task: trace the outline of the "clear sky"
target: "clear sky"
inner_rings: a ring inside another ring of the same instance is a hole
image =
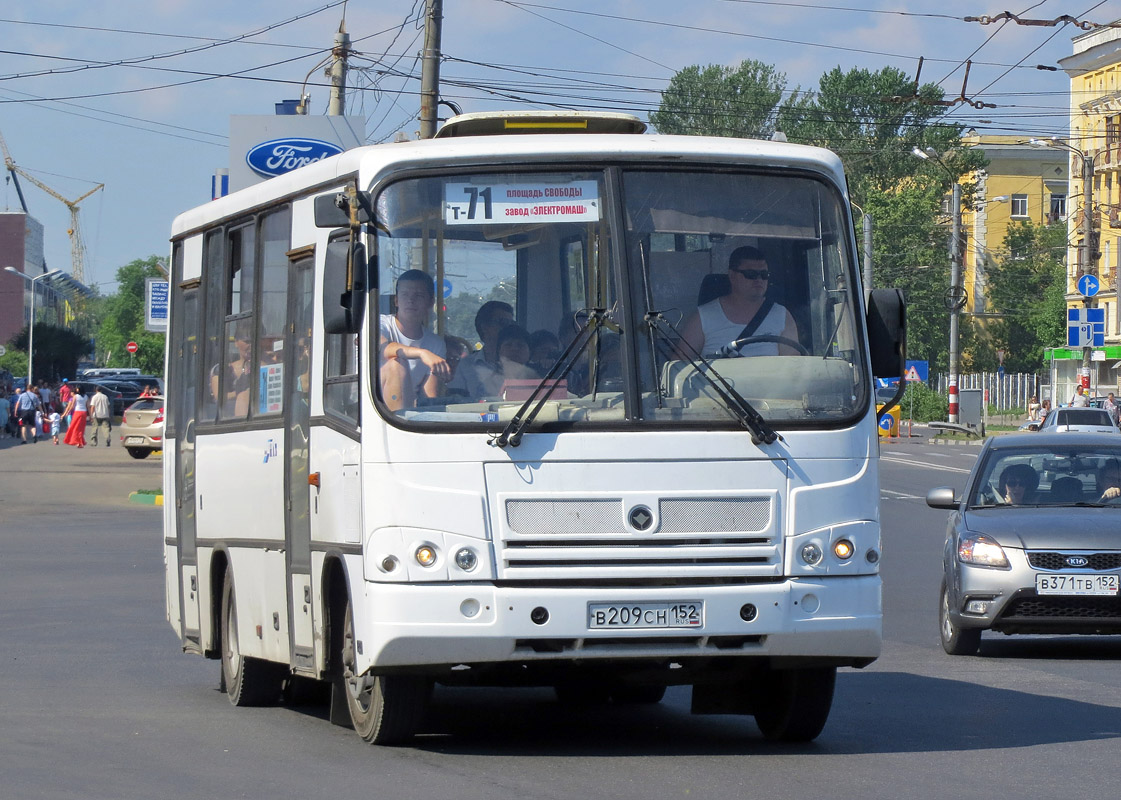
[[[307,75],[313,114],[323,114],[328,100],[321,66],[342,18],[359,55],[352,64],[348,112],[366,117],[368,142],[390,140],[399,130],[416,137],[423,0],[244,0],[115,0],[111,3],[12,0],[0,12],[0,128],[16,163],[70,200],[103,182],[106,187],[82,203],[82,229],[88,252],[86,281],[112,293],[116,268],[134,259],[167,254],[170,222],[177,213],[207,201],[213,169],[227,166],[230,114],[271,114],[276,101],[297,97]],[[966,22],[964,18],[1012,12],[1024,20],[1052,20],[1068,14],[1080,22],[1110,23],[1121,18],[1121,0],[938,0],[444,0],[442,96],[469,111],[509,108],[597,108],[630,112],[645,118],[674,72],[693,63],[733,65],[748,57],[765,61],[786,74],[789,88],[813,88],[828,69],[896,67],[912,75],[923,56],[922,81],[940,83],[950,98],[961,95],[965,60],[974,60],[964,96],[998,107],[978,109],[962,103],[947,110],[947,117],[986,133],[1045,136],[1066,134],[1069,80],[1063,72],[1036,70],[1072,53],[1072,38],[1084,31],[1070,23],[1053,26]],[[22,180],[30,212],[45,225],[47,265],[70,270],[69,214],[62,203]],[[10,183],[0,188],[0,208],[18,209],[19,199]]]

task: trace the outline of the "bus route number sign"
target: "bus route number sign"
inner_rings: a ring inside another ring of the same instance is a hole
[[[601,218],[600,200],[597,181],[552,182],[536,181],[516,184],[494,184],[450,183],[446,185],[445,202],[445,221],[447,225],[518,224],[553,222],[595,222]]]

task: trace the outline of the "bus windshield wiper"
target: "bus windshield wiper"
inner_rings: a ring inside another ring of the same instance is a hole
[[[567,376],[600,328],[607,328],[616,332],[622,331],[610,318],[608,309],[602,308],[588,309],[588,318],[584,325],[547,372],[499,435],[491,440],[492,444],[504,448],[508,445],[514,447],[518,446],[525,429],[532,423],[562,379]]]
[[[669,331],[674,335],[679,343],[678,351],[692,365],[696,372],[703,376],[744,428],[751,432],[752,444],[771,444],[782,438],[765,420],[753,406],[699,353],[684,339],[676,327],[666,319],[661,311],[648,311],[644,318],[647,325],[671,345],[675,342]]]

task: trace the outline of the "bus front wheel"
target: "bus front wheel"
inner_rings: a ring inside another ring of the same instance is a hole
[[[758,688],[758,707],[754,714],[755,721],[766,739],[788,742],[808,742],[816,738],[824,727],[830,712],[834,693],[836,674],[836,667],[773,670]]]
[[[335,681],[333,691],[344,695],[352,726],[367,743],[379,745],[400,744],[409,741],[419,728],[424,716],[432,689],[431,681],[419,676],[358,674],[352,610],[348,601],[346,609],[340,664],[341,670]]]
[[[227,569],[223,586],[220,629],[221,649],[222,684],[231,703],[236,706],[256,706],[272,704],[278,699],[286,670],[281,665],[243,655],[240,650],[236,603],[232,576]]]

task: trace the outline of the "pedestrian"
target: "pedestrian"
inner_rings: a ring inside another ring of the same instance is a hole
[[[52,437],[54,445],[58,446],[61,421],[61,414],[56,410],[52,410],[49,416],[50,433]]]
[[[68,429],[64,440],[65,444],[81,448],[85,446],[85,431],[88,408],[88,401],[80,386],[74,389],[66,411],[72,420]]]
[[[1040,404],[1037,396],[1033,395],[1028,404],[1028,417],[1029,421],[1034,422],[1039,421],[1041,405]]]
[[[1119,426],[1119,416],[1121,416],[1121,407],[1117,402],[1113,392],[1109,392],[1107,398],[1103,404],[1102,408],[1106,411],[1115,427]]]
[[[1086,395],[1083,386],[1077,386],[1075,394],[1070,403],[1071,407],[1089,407],[1089,397]]]
[[[10,434],[10,420],[11,410],[9,401],[5,392],[0,389],[0,436],[7,438]]]
[[[29,433],[33,438],[33,443],[37,442],[37,436],[35,432],[36,414],[41,400],[33,387],[26,387],[19,395],[17,402],[17,407],[19,422],[21,429],[21,443],[27,443]]]
[[[97,446],[99,437],[103,440],[106,447],[110,446],[111,439],[110,412],[110,402],[101,386],[97,386],[94,394],[89,401],[89,410],[94,426],[90,441],[91,446]]]

